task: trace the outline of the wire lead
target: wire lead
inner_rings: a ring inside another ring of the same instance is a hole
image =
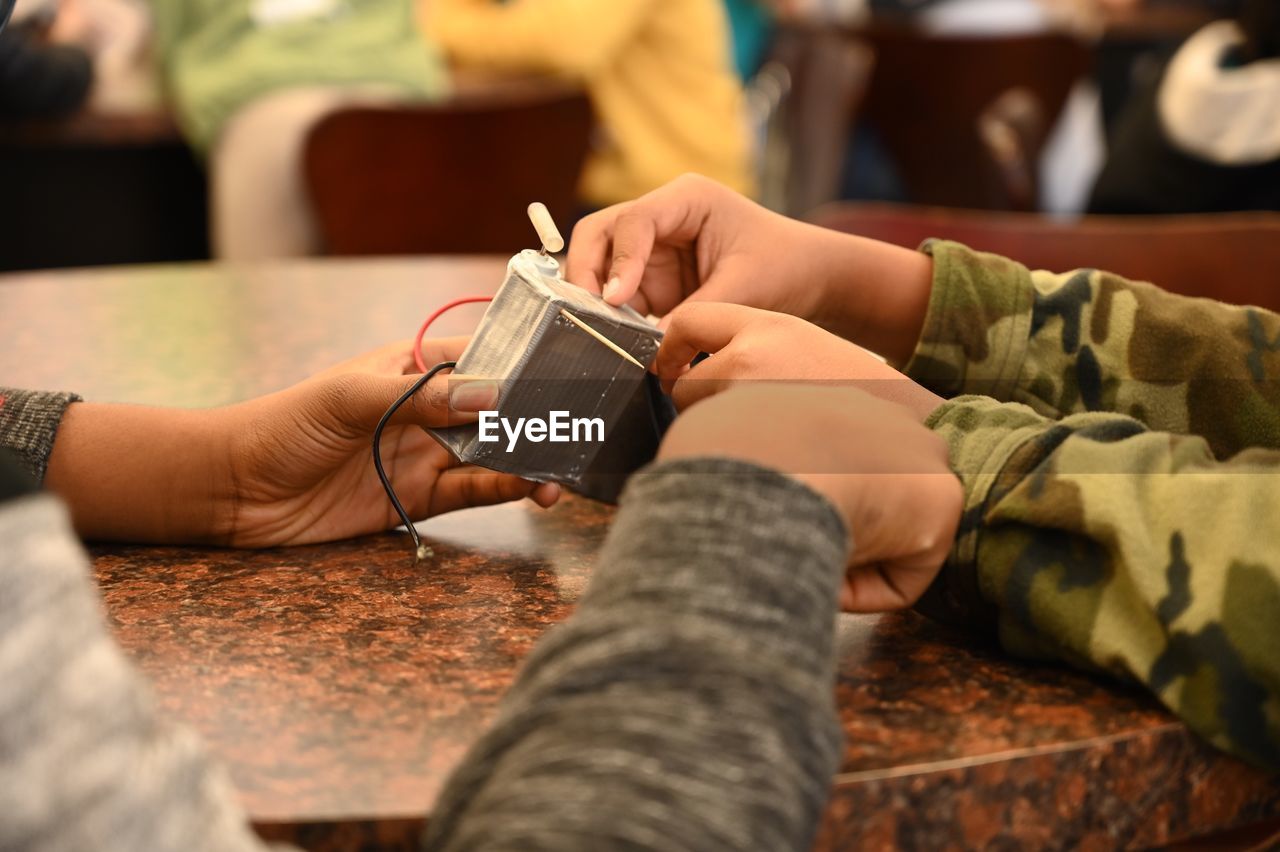
[[[417,393],[436,375],[446,369],[453,369],[457,363],[451,361],[437,364],[428,371],[388,408],[374,430],[372,442],[373,461],[378,476],[393,507],[411,536],[415,554],[415,564],[422,562],[432,554],[430,548],[423,544],[412,519],[404,508],[397,496],[383,465],[380,447],[383,431],[395,412]]]

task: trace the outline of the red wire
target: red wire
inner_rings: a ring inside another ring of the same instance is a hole
[[[413,352],[414,361],[420,373],[425,373],[428,368],[424,361],[421,349],[425,334],[428,329],[441,315],[454,308],[466,304],[492,302],[493,296],[474,296],[457,299],[446,304],[439,308],[427,318],[418,331],[414,341]]]

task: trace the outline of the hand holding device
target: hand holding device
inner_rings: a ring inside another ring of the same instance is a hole
[[[629,304],[642,313],[665,315],[686,300],[728,302],[789,314],[805,319],[902,364],[909,358],[920,335],[932,285],[932,259],[919,252],[820,228],[781,216],[706,178],[688,174],[634,201],[611,207],[583,219],[573,233],[567,271],[568,279],[616,304]]]
[[[761,465],[791,476],[827,497],[841,514],[849,530],[852,548],[841,604],[846,611],[865,612],[904,608],[918,600],[934,579],[951,547],[963,505],[963,487],[950,469],[946,442],[922,425],[911,411],[853,389],[796,385],[755,385],[730,390],[693,405],[675,421],[662,443],[658,459],[710,456],[733,458]]]
[[[861,347],[794,316],[736,305],[706,302],[687,302],[669,314],[667,331],[653,368],[680,410],[731,386],[746,383],[819,383],[855,387],[887,401],[905,405],[922,421],[944,400],[900,373],[875,355]],[[712,353],[690,367],[698,353]]]

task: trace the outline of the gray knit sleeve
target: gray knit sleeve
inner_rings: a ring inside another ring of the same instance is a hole
[[[663,464],[633,477],[588,589],[571,619],[542,639],[527,660],[492,729],[470,752],[442,795],[423,844],[428,850],[798,850],[810,848],[842,742],[833,701],[833,632],[847,540],[842,521],[826,499],[782,475],[739,462],[706,459]]]
[[[0,446],[12,451],[31,475],[42,483],[57,430],[67,406],[80,400],[79,396],[69,393],[56,393],[22,390],[0,387]]]
[[[430,849],[676,849],[691,850],[800,849],[809,847],[839,754],[840,738],[833,705],[833,623],[847,540],[840,518],[823,498],[779,474],[736,462],[705,460],[659,465],[633,479],[589,589],[572,618],[538,644],[507,699],[496,725],[470,753],[444,792],[424,843]],[[110,637],[85,559],[62,507],[49,496],[34,496],[2,505],[0,512],[0,756],[0,850],[261,850],[223,773],[211,765],[193,734],[160,718],[146,687]]]
[[[210,762],[195,734],[160,718],[148,689],[114,641],[106,625],[85,554],[76,540],[64,508],[51,496],[28,496],[0,506],[0,731],[0,849],[49,852],[91,849],[103,852],[214,852],[261,850],[223,773]]]

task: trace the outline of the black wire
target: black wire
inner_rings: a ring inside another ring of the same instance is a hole
[[[410,534],[415,550],[415,559],[420,562],[424,557],[422,543],[412,520],[398,498],[382,464],[380,446],[383,430],[397,410],[427,384],[436,375],[443,370],[455,368],[457,362],[442,362],[431,368],[388,408],[375,428],[372,441],[373,461],[378,476],[392,505]]]

